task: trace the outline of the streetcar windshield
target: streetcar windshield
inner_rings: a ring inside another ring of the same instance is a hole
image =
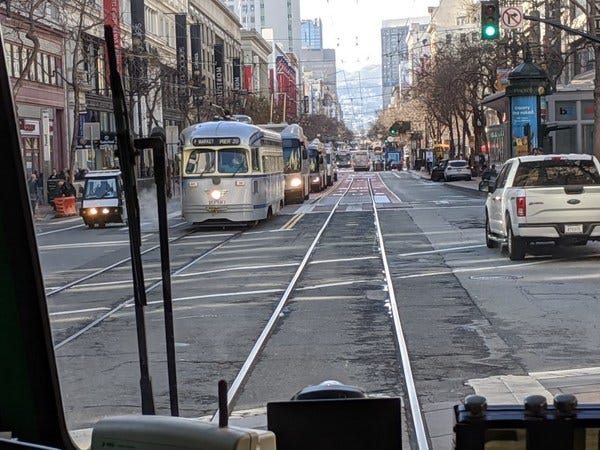
[[[237,174],[238,173],[247,173],[248,169],[247,152],[242,149],[228,149],[224,150],[222,149],[218,151],[218,171],[221,173]]]
[[[215,171],[215,151],[206,149],[196,149],[191,151],[185,165],[185,174],[191,175],[211,173]]]
[[[282,146],[283,144],[284,171],[286,173],[297,172],[301,170],[301,149],[298,141],[293,139],[283,139]]]

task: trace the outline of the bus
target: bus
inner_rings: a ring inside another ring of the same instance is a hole
[[[371,166],[371,162],[368,151],[356,151],[352,153],[352,166],[354,171],[369,171]]]
[[[348,150],[342,149],[344,150],[338,150],[336,153],[336,162],[338,167],[341,168],[348,168],[352,167],[351,154],[352,153]]]
[[[285,127],[281,132],[285,179],[285,203],[299,202],[301,203],[309,198],[310,188],[310,173],[308,154],[306,147],[306,139],[304,135],[302,127],[296,124],[292,124]]]
[[[270,218],[279,212],[283,206],[285,181],[284,177],[282,140],[280,134],[248,124],[234,121],[217,121],[197,124],[190,126],[181,132],[182,158],[181,182],[182,204],[182,215],[186,221],[194,223],[216,222],[251,223]]]
[[[326,152],[325,145],[316,137],[308,146],[309,167],[310,173],[310,180],[311,192],[319,192],[326,188]]]

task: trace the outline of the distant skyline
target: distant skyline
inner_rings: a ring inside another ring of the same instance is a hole
[[[438,0],[425,1],[421,0],[398,0],[394,2],[387,0],[300,0],[300,13],[302,19],[310,19],[321,18],[323,26],[323,44],[325,48],[332,48],[336,50],[337,70],[355,71],[369,65],[381,63],[381,27],[384,20],[426,16],[428,6],[437,6]]]

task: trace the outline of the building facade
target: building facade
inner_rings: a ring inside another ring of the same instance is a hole
[[[15,102],[22,140],[24,164],[28,174],[35,170],[48,175],[52,168],[62,169],[68,166],[67,104],[66,99],[65,64],[64,57],[66,36],[57,10],[50,6],[45,10],[46,19],[37,20],[36,37],[39,41],[39,49],[26,35],[29,25],[27,18],[27,2],[15,2],[9,6],[5,3],[0,3],[0,21],[2,25],[5,42],[6,61],[15,96]],[[8,15],[6,7],[12,7]]]

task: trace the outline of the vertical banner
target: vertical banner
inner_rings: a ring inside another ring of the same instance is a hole
[[[145,4],[144,0],[130,0],[131,14],[132,40],[132,49],[135,56],[133,61],[132,74],[135,89],[138,90],[139,85],[146,77],[146,65],[141,55],[146,50],[145,43]]]
[[[221,105],[223,104],[224,86],[224,48],[222,43],[214,45],[215,72],[215,92],[216,100],[217,104]]]
[[[241,73],[240,58],[233,58],[233,90],[238,93],[241,89]]]
[[[145,48],[145,4],[144,0],[130,0],[131,14],[132,40],[132,46],[135,52],[142,52]]]
[[[193,86],[200,86],[202,72],[201,69],[201,25],[198,23],[190,25],[191,60],[192,70],[192,82]]]
[[[178,88],[179,95],[182,99],[187,96],[188,72],[187,35],[187,14],[175,14],[176,28],[176,44],[177,66],[177,77],[179,89]]]
[[[104,10],[104,24],[112,27],[113,31],[118,71],[122,74],[122,62],[121,39],[120,14],[119,0],[104,0],[103,4]],[[105,61],[109,61],[107,57]]]
[[[246,89],[248,93],[252,93],[253,91],[253,67],[250,65],[246,65],[248,66],[244,66],[244,89]]]
[[[510,98],[511,106],[511,136],[512,156],[520,156],[527,155],[531,149],[538,146],[538,96],[516,96]]]

